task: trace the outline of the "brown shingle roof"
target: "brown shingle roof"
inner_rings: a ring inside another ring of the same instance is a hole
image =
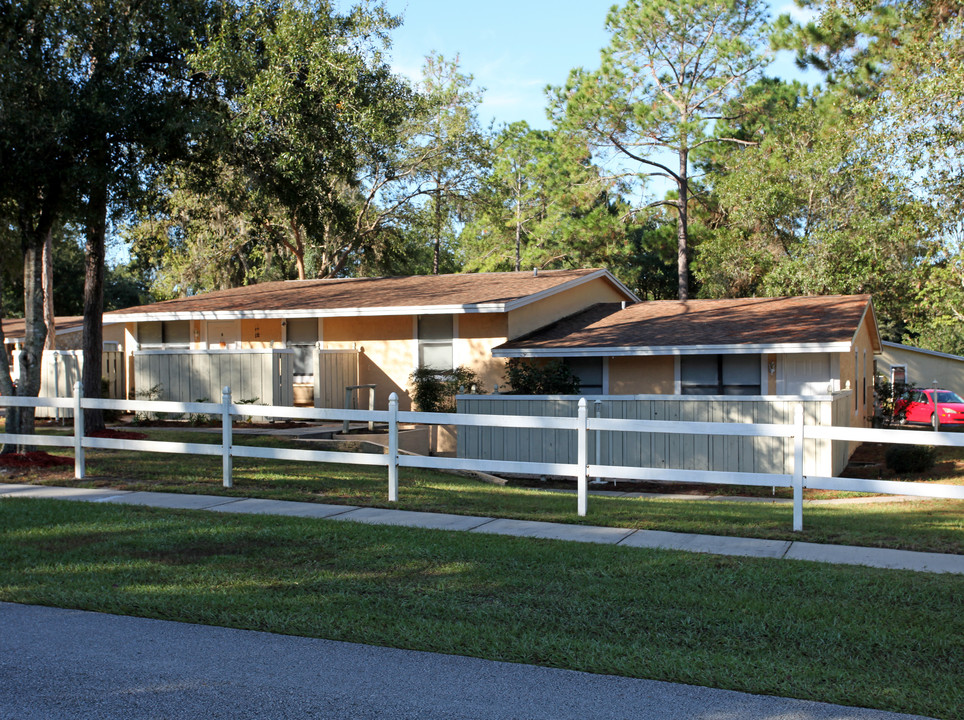
[[[581,269],[531,272],[462,274],[377,278],[336,279],[272,282],[213,292],[115,311],[109,316],[178,315],[204,315],[222,313],[255,317],[295,311],[328,314],[373,314],[382,309],[415,309],[439,307],[456,308],[511,305],[542,293],[550,293],[568,284],[603,276],[617,282],[603,270]]]
[[[24,341],[26,332],[24,318],[3,318],[2,324],[5,342],[9,343]],[[58,334],[74,331],[81,331],[83,324],[83,316],[63,316],[55,318],[55,323]]]
[[[761,345],[804,345],[851,342],[865,314],[869,312],[873,323],[870,295],[853,296],[829,296],[642,302],[622,309],[616,304],[600,304],[497,347],[493,354],[551,354],[552,349],[593,350],[623,350],[622,354],[639,354],[643,351],[657,349],[667,353],[704,346]],[[875,347],[880,348],[874,325],[871,329]]]

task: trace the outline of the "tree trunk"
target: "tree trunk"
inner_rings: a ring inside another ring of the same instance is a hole
[[[520,183],[517,182],[515,235],[515,271],[518,272],[521,270],[521,190]]]
[[[43,318],[43,292],[42,285],[43,263],[43,246],[46,232],[42,230],[23,233],[24,273],[25,340],[20,355],[20,372],[17,385],[17,395],[24,397],[37,397],[40,389],[42,360],[47,331]],[[33,408],[21,408],[16,430],[21,434],[33,434],[35,413]],[[18,443],[19,451],[24,452],[30,448]]]
[[[292,232],[293,239],[293,243],[288,243],[289,248],[294,256],[299,280],[305,280],[306,276],[304,256],[305,256],[305,247],[303,238],[300,227],[297,220],[297,216],[293,215],[289,221],[289,226]]]
[[[678,183],[679,191],[677,226],[678,244],[678,286],[679,300],[687,300],[689,295],[688,290],[689,283],[688,262],[688,185],[687,180],[688,158],[688,150],[684,145],[679,152],[679,179]]]
[[[2,350],[0,354],[0,394],[7,396],[12,396],[16,394],[11,373],[11,359],[6,350],[5,337],[0,323],[0,346]],[[19,419],[18,408],[8,406],[5,410],[5,418],[6,422],[5,429],[6,433],[17,433],[19,426]],[[2,304],[3,290],[3,276],[0,272],[0,320],[5,315]],[[0,449],[0,453],[7,454],[16,452],[16,445],[6,444]]]
[[[42,285],[44,301],[44,321],[47,328],[47,335],[44,350],[57,350],[56,335],[56,327],[53,290],[53,269],[52,246],[53,227],[47,232],[43,248],[43,266]]]
[[[87,225],[86,230],[84,304],[82,394],[88,398],[100,398],[102,391],[103,316],[103,291],[105,268],[105,244],[108,198],[107,175],[107,150],[102,148],[94,157],[96,164],[96,176],[89,191]],[[84,411],[85,430],[93,432],[105,428],[102,410],[88,409]]]
[[[442,210],[441,203],[441,187],[437,187],[435,201],[435,215],[433,265],[433,274],[438,276],[440,267],[440,257],[441,223]]]

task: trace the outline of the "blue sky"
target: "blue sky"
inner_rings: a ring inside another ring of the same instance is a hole
[[[609,37],[604,28],[605,19],[612,2],[597,0],[540,0],[485,0],[481,2],[461,2],[449,0],[384,0],[389,11],[403,17],[404,24],[393,32],[393,64],[398,71],[414,79],[418,79],[423,58],[434,49],[447,57],[459,56],[462,71],[475,77],[477,86],[485,88],[485,97],[479,113],[483,125],[494,119],[497,124],[526,120],[532,127],[547,128],[545,86],[564,84],[570,69],[581,66],[592,69],[598,67],[600,49],[608,44]],[[818,82],[818,76],[802,77],[795,69],[791,59],[784,54],[771,69],[770,74]],[[770,4],[773,15],[797,11],[789,0],[776,0]]]

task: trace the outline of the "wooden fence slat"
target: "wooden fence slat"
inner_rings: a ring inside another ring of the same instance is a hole
[[[715,469],[729,472],[782,473],[792,471],[792,443],[788,438],[678,433],[602,431],[600,456],[604,464],[701,471]],[[603,417],[627,419],[736,423],[789,424],[798,399],[768,398],[649,396],[614,396],[602,398]],[[522,462],[575,462],[575,436],[572,431],[553,429],[519,429],[506,432],[504,428],[485,429],[465,426],[458,431],[458,456],[510,460]],[[575,417],[576,397],[524,397],[508,395],[459,396],[459,408],[489,414],[560,417]],[[807,439],[805,469],[812,474],[828,475],[843,468],[847,442]],[[806,421],[808,425],[836,422],[841,399],[805,401]],[[591,462],[595,463],[595,431],[589,437]],[[595,417],[595,409],[590,401],[590,417]]]

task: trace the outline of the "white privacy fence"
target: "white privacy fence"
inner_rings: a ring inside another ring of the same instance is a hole
[[[233,444],[232,417],[250,413],[250,406],[232,402],[230,388],[224,388],[221,403],[110,400],[82,398],[78,383],[71,399],[0,396],[0,406],[71,408],[74,416],[74,436],[0,434],[0,443],[74,448],[76,478],[82,479],[85,474],[85,449],[127,450],[222,457],[222,482],[225,487],[233,486],[233,458],[243,458],[387,466],[389,502],[398,500],[398,469],[402,467],[448,470],[566,476],[577,480],[577,515],[586,516],[588,507],[588,481],[589,477],[785,487],[793,488],[793,530],[802,531],[802,492],[804,488],[964,499],[964,486],[925,483],[810,476],[803,475],[803,449],[806,438],[939,446],[964,447],[964,436],[945,432],[922,432],[805,425],[802,405],[796,410],[793,424],[746,424],[597,418],[589,416],[586,400],[579,402],[577,417],[492,416],[457,413],[399,412],[397,395],[391,394],[388,411],[259,406],[258,415],[293,420],[322,421],[354,421],[388,423],[388,454],[271,448]],[[795,464],[791,473],[734,472],[605,465],[589,462],[589,436],[594,431],[724,435],[755,437],[789,438],[793,444]],[[504,428],[565,430],[576,433],[576,463],[531,462],[401,455],[398,444],[398,424],[438,424],[486,428],[494,422]],[[221,444],[210,444],[100,438],[85,436],[82,408],[136,412],[221,415],[222,425]]]
[[[81,379],[83,371],[83,352],[79,350],[44,350],[43,354],[40,391],[39,395],[45,397],[71,398],[74,384]],[[126,395],[124,363],[124,352],[104,350],[102,354],[102,377],[106,382],[105,390],[108,398],[122,398]],[[70,417],[70,411],[65,412],[55,408],[38,408],[37,417]]]
[[[733,434],[595,431],[589,435],[589,457],[600,465],[759,473],[793,473],[795,465],[793,444],[788,437],[741,436]],[[806,425],[850,426],[852,418],[852,392],[846,391],[822,396],[728,396],[616,395],[587,396],[590,414],[597,418],[662,421],[654,427],[664,429],[666,421],[741,424],[786,425],[794,423],[794,413],[802,406]],[[571,431],[502,429],[495,418],[488,427],[464,428],[458,435],[458,457],[543,462],[576,462],[576,437]],[[458,395],[458,411],[466,414],[576,417],[580,396],[522,395]],[[803,474],[810,475],[837,476],[846,467],[850,454],[850,442],[815,440],[811,434],[804,444]]]
[[[133,352],[134,377],[138,396],[144,399],[191,403],[205,399],[216,402],[225,386],[233,387],[237,397],[255,404],[262,403],[272,406],[293,405],[293,383],[292,366],[294,351],[287,349],[203,350],[181,349],[137,350]]]

